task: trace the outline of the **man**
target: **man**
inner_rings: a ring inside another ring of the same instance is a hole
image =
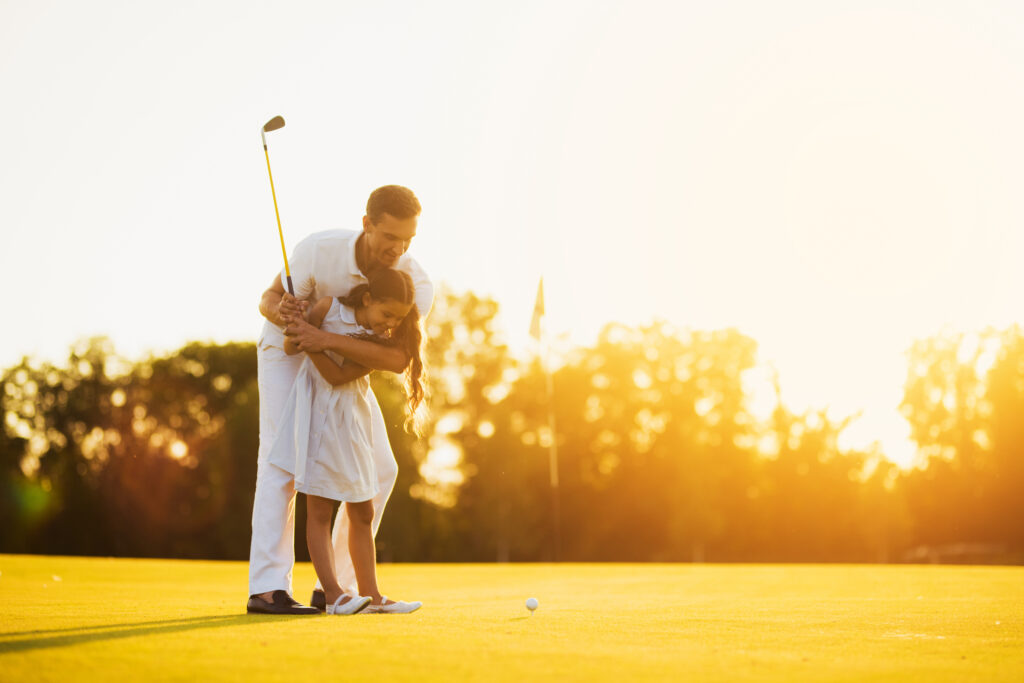
[[[258,345],[258,380],[260,403],[258,470],[252,522],[248,612],[279,614],[317,614],[320,610],[297,603],[291,596],[294,559],[294,489],[291,475],[267,462],[283,408],[303,358],[302,354],[290,356],[283,351],[286,326],[304,352],[330,348],[346,358],[343,369],[355,379],[375,370],[402,372],[409,360],[401,350],[367,341],[323,332],[305,322],[302,315],[310,303],[322,297],[345,295],[377,269],[394,268],[407,272],[413,280],[417,307],[424,318],[430,312],[434,285],[417,262],[405,254],[415,233],[421,204],[410,189],[390,184],[372,192],[368,201],[361,231],[332,230],[309,235],[297,245],[289,262],[295,294],[291,296],[284,287],[285,273],[276,276],[261,298],[259,310],[266,320]],[[391,450],[381,410],[375,399],[371,401],[374,456],[381,491],[374,500],[374,535],[397,476],[397,465]],[[355,585],[355,575],[348,553],[346,507],[342,505],[335,522],[333,537],[339,583],[347,590]]]

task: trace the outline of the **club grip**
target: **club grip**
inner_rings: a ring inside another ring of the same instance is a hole
[[[293,288],[292,279],[290,275],[287,275],[286,278],[288,291],[290,295],[294,296],[294,292]]]

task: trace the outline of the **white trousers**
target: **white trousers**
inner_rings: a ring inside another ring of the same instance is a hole
[[[302,354],[288,356],[281,348],[265,345],[261,342],[258,346],[259,438],[257,481],[253,508],[249,576],[249,595],[282,589],[292,593],[292,571],[294,563],[294,519],[295,493],[292,475],[269,463],[269,453],[281,421],[281,413],[303,358]],[[382,515],[397,478],[397,464],[391,449],[383,416],[375,397],[371,397],[371,436],[380,491],[374,499],[373,534],[377,533]],[[332,537],[339,584],[348,592],[357,592],[355,573],[348,549],[348,517],[343,503],[335,519]]]

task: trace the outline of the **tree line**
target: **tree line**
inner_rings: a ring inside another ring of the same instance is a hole
[[[825,411],[793,412],[780,399],[768,420],[753,415],[742,378],[759,368],[756,341],[734,330],[680,331],[660,322],[638,327],[609,324],[593,345],[564,350],[552,375],[555,400],[549,404],[546,373],[537,360],[515,358],[501,340],[495,301],[469,293],[444,292],[427,323],[427,360],[432,395],[421,439],[402,431],[403,396],[394,376],[376,372],[372,379],[399,466],[399,478],[379,533],[378,548],[382,561],[768,561],[883,562],[918,561],[1019,562],[1024,560],[1024,340],[1020,328],[944,334],[916,342],[909,351],[903,410],[922,458],[916,467],[903,471],[876,450],[842,450],[839,437],[853,418],[834,420]],[[81,340],[61,365],[27,358],[2,373],[3,428],[0,438],[0,552],[239,559],[248,557],[258,438],[258,400],[255,345],[191,343],[172,353],[129,362],[118,355],[108,339]],[[558,446],[557,493],[551,487],[549,451],[553,438]],[[297,534],[297,556],[307,558],[301,534]],[[304,524],[301,495],[297,523]]]

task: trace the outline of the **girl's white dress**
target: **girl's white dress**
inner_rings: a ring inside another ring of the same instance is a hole
[[[339,501],[358,502],[372,499],[380,492],[371,439],[371,389],[368,375],[336,387],[325,380],[307,355],[300,367],[285,406],[277,436],[271,448],[269,460],[272,464],[292,474],[296,491]],[[356,323],[354,309],[341,305],[335,297],[320,328],[338,334],[371,333]],[[327,355],[340,362],[341,358],[327,351]]]

